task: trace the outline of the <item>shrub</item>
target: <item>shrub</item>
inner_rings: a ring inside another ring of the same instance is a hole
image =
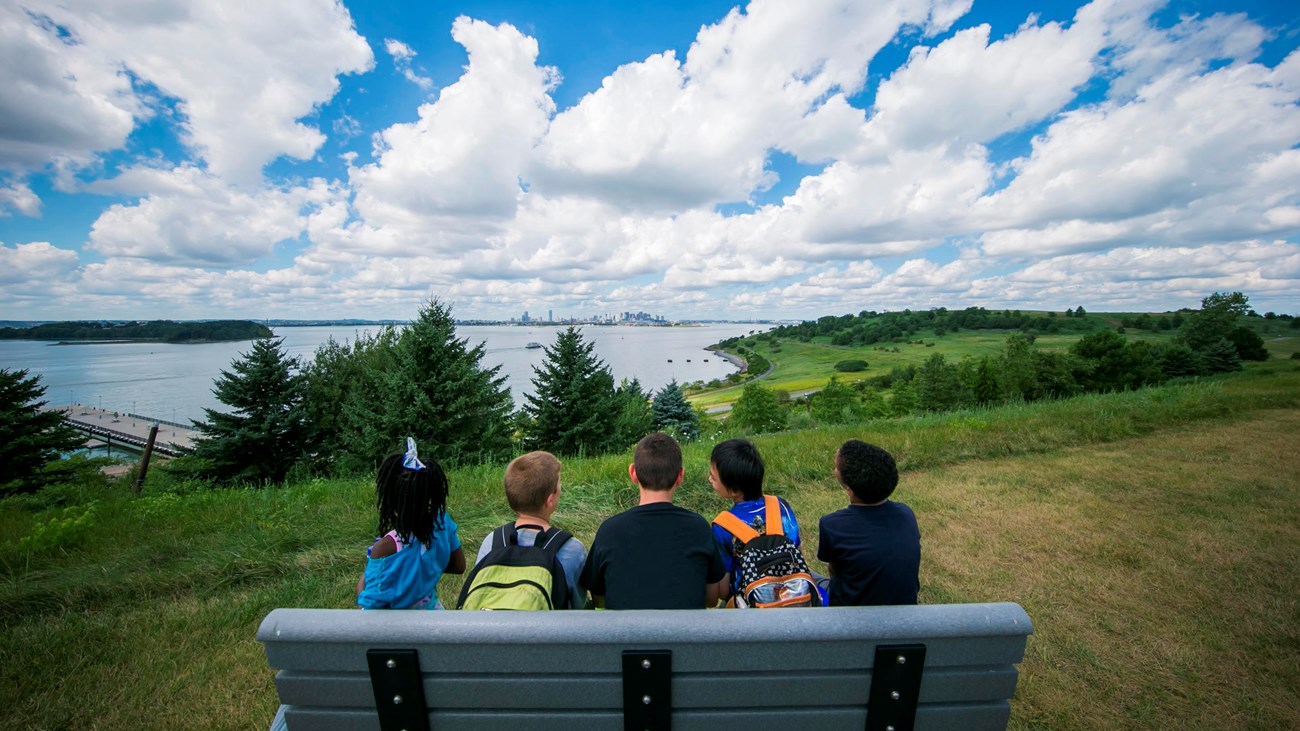
[[[31,534],[20,539],[16,545],[20,552],[35,553],[48,551],[56,548],[63,549],[78,547],[94,524],[94,504],[82,507],[74,506],[65,508],[50,517],[47,521],[36,524]]]
[[[858,372],[867,370],[868,366],[868,362],[860,359],[848,359],[839,361],[834,365],[834,369],[839,372]]]

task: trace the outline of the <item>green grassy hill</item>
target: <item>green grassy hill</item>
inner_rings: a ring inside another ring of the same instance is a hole
[[[723,350],[736,355],[736,345],[753,350],[773,364],[773,371],[759,380],[764,387],[796,394],[819,389],[833,376],[846,383],[886,375],[894,368],[919,367],[932,355],[939,353],[953,363],[967,357],[976,358],[1001,352],[1009,335],[1020,330],[1007,328],[957,330],[929,327],[919,329],[896,339],[864,345],[836,345],[829,335],[813,336],[805,341],[794,337],[762,333],[738,339],[737,344]],[[1121,329],[1126,339],[1154,344],[1170,344],[1179,333],[1176,329],[1146,329],[1122,325],[1127,321],[1171,319],[1172,315],[1144,313],[1092,313],[1083,318],[1050,317],[1045,312],[1020,313],[1043,329],[1052,321],[1071,324],[1073,328],[1057,331],[1031,328],[1036,350],[1065,351],[1082,336],[1097,329]],[[1252,316],[1240,318],[1239,323],[1259,333],[1273,358],[1288,358],[1300,349],[1300,329],[1291,326],[1291,320]],[[727,386],[723,385],[691,384],[698,387],[687,390],[691,402],[703,409],[734,403],[741,395],[743,384]],[[850,373],[837,373],[834,367],[837,362],[850,359],[864,359],[869,365],[867,370]]]
[[[1300,716],[1300,577],[1300,461],[1291,438],[1300,428],[1300,362],[1274,360],[1233,376],[1121,393],[771,435],[755,439],[769,465],[768,491],[788,499],[801,517],[804,551],[816,569],[817,518],[845,503],[830,471],[833,451],[850,436],[881,444],[896,455],[904,474],[895,497],[915,508],[923,532],[922,602],[1019,601],[1035,622],[1013,707],[1012,728],[1287,728]],[[270,489],[213,490],[152,479],[138,497],[124,483],[95,488],[69,486],[0,501],[0,727],[18,729],[265,728],[277,705],[270,669],[254,636],[262,616],[279,606],[349,607],[374,523],[373,486],[365,479],[315,479]],[[627,454],[601,458],[565,460],[560,523],[588,544],[603,518],[636,502],[626,475]],[[451,508],[470,556],[486,533],[509,516],[501,490],[503,464],[453,471]],[[709,518],[723,507],[706,483],[708,443],[686,447],[687,475],[678,501]],[[438,590],[444,602],[454,601],[461,577],[446,577]]]

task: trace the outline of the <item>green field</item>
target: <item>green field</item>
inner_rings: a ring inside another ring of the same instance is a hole
[[[895,367],[919,366],[936,352],[953,363],[965,357],[976,358],[1001,352],[1012,330],[965,330],[937,335],[931,330],[922,330],[906,341],[882,343],[864,347],[835,346],[820,337],[808,342],[776,337],[775,342],[752,336],[746,339],[746,344],[769,360],[774,365],[773,372],[755,381],[767,388],[785,391],[793,395],[820,389],[833,376],[846,383],[887,374]],[[1285,359],[1300,350],[1300,331],[1289,327],[1286,321],[1270,321],[1251,316],[1240,321],[1260,333],[1273,357]],[[744,384],[692,393],[689,401],[704,409],[732,403],[740,397]],[[1081,337],[1083,333],[1038,334],[1033,347],[1042,350],[1064,350]],[[1145,331],[1128,327],[1124,334],[1127,339],[1157,344],[1171,342],[1177,331]],[[833,367],[838,361],[861,358],[869,363],[867,371],[838,374]],[[1089,316],[1108,327],[1118,327],[1123,318],[1142,313],[1108,313]]]
[[[914,506],[923,532],[922,602],[1019,601],[1035,621],[1013,707],[1012,728],[1292,728],[1300,714],[1300,577],[1300,460],[1291,438],[1300,427],[1300,362],[1274,360],[1229,377],[1129,392],[773,435],[755,439],[769,463],[769,491],[787,498],[801,516],[805,552],[816,570],[817,516],[843,506],[829,469],[835,446],[851,436],[879,443],[895,453],[904,472],[897,498]],[[121,484],[93,491],[65,486],[0,502],[0,729],[265,728],[277,706],[271,671],[254,636],[260,620],[275,606],[348,607],[373,529],[372,487],[367,480],[313,480],[271,489],[211,490],[151,480],[140,497]],[[636,501],[625,472],[628,455],[566,460],[560,523],[588,543],[602,519]],[[451,508],[469,555],[488,531],[508,516],[500,488],[502,464],[453,471]],[[708,443],[686,447],[687,476],[678,501],[708,517],[724,507],[706,484]],[[439,587],[444,603],[456,597],[460,577],[448,577]]]

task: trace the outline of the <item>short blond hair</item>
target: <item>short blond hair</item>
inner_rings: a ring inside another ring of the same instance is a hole
[[[542,451],[533,451],[520,456],[510,462],[505,471],[504,483],[507,500],[512,510],[517,513],[537,513],[542,509],[547,499],[558,488],[561,463],[552,453]]]

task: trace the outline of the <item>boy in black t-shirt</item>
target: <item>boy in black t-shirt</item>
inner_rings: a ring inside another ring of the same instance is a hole
[[[818,559],[827,562],[830,571],[829,602],[830,606],[859,606],[916,604],[919,587],[920,536],[914,512],[904,504],[888,500],[898,482],[897,467],[891,455],[879,447],[855,439],[842,444],[836,455],[835,475],[851,500],[848,507],[822,517],[820,521]]]
[[[667,609],[711,607],[717,605],[720,589],[726,585],[726,573],[708,521],[696,513],[672,504],[673,496],[684,475],[680,445],[669,435],[654,432],[638,442],[629,471],[630,479],[639,486],[640,504],[605,520],[598,529],[579,578],[580,585],[589,591],[596,606],[612,609]]]

